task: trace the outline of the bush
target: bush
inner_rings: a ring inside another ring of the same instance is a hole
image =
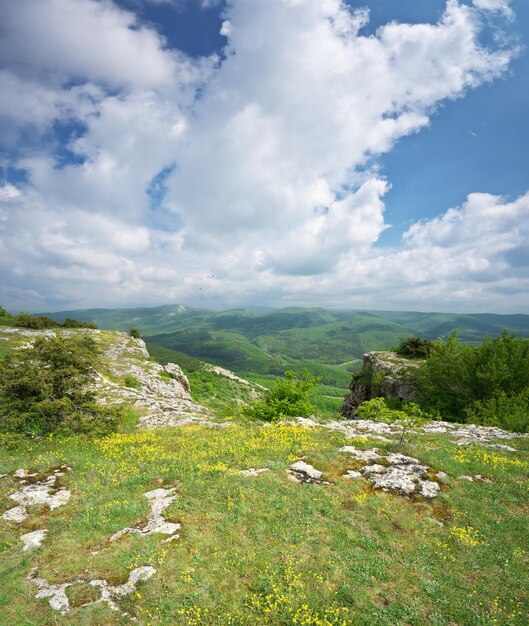
[[[445,419],[461,421],[476,420],[480,423],[490,423],[494,422],[493,411],[500,411],[496,419],[501,421],[505,428],[516,429],[522,421],[519,415],[529,388],[529,340],[519,338],[505,331],[500,337],[493,339],[486,338],[480,346],[470,346],[460,343],[456,333],[446,339],[435,342],[432,351],[425,364],[415,372],[415,384],[417,391],[417,400],[422,407],[429,411],[439,412]],[[509,407],[518,407],[511,417]]]
[[[135,328],[131,328],[128,334],[133,338],[139,339],[140,338],[140,334],[139,330]]]
[[[11,325],[15,323],[15,317],[8,312],[4,307],[0,306],[0,325]]]
[[[2,307],[0,307],[0,325],[12,324],[19,327],[39,330],[43,329],[64,327],[65,328],[81,328],[98,329],[97,325],[89,321],[81,321],[71,318],[67,318],[61,323],[47,316],[37,315],[32,315],[26,312],[22,312],[16,317],[10,314]]]
[[[33,329],[37,329],[56,328],[60,326],[59,322],[47,316],[35,316],[25,312],[21,312],[15,319],[15,324],[20,327]]]
[[[397,444],[401,446],[410,430],[421,427],[431,416],[423,411],[416,403],[410,402],[406,402],[402,403],[399,409],[389,407],[384,398],[379,397],[363,402],[356,410],[356,415],[363,419],[392,424],[397,422],[401,428],[400,438]]]
[[[126,374],[123,378],[123,381],[124,385],[130,388],[134,388],[137,389],[141,388],[142,384],[140,380],[134,376],[130,374]]]
[[[247,405],[242,410],[243,415],[252,419],[267,421],[276,421],[286,417],[308,417],[314,412],[315,408],[308,399],[308,392],[318,385],[319,379],[313,376],[305,369],[298,375],[292,371],[286,371],[283,378],[276,380],[270,389],[265,393],[263,398]]]
[[[425,358],[429,356],[434,346],[434,342],[430,340],[417,337],[409,337],[409,338],[402,340],[399,345],[395,349],[396,353],[402,356],[414,358]]]
[[[95,342],[88,336],[70,338],[52,337],[40,337],[29,347],[11,352],[0,363],[0,431],[38,435],[53,432],[73,432],[102,434],[116,429],[119,421],[119,410],[102,407],[96,404],[93,393],[89,388],[98,359]]]
[[[471,406],[466,409],[467,421],[521,432],[525,432],[529,431],[529,388],[527,388],[519,394],[509,395],[502,391],[487,400],[474,402]]]
[[[71,318],[65,318],[61,325],[64,328],[83,328],[96,329],[99,327],[94,322],[88,321],[81,321]]]

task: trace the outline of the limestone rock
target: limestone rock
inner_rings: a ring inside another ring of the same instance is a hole
[[[269,471],[269,468],[260,468],[258,469],[254,468],[250,468],[245,470],[241,470],[239,473],[244,476],[249,477],[255,477],[261,474],[262,473]]]
[[[162,514],[169,505],[176,500],[175,492],[176,488],[168,489],[160,488],[143,494],[150,502],[151,509],[149,519],[147,523],[142,529],[132,528],[125,528],[111,536],[110,541],[114,541],[127,534],[133,534],[148,535],[157,533],[161,534],[170,535],[170,537],[167,541],[179,538],[178,531],[182,526],[178,523],[167,522]]]
[[[362,476],[370,481],[373,487],[406,496],[418,495],[430,499],[438,495],[440,488],[439,482],[423,478],[424,474],[428,472],[429,468],[417,459],[397,453],[391,453],[383,455],[374,450],[359,450],[350,446],[346,446],[339,451],[348,453],[355,459],[366,463],[358,472],[350,470],[343,476],[347,478]]]
[[[362,370],[354,375],[340,412],[347,417],[354,417],[356,409],[363,402],[378,396],[398,398],[404,400],[414,400],[415,390],[408,374],[410,370],[419,367],[422,361],[406,359],[393,352],[369,352],[364,354]]]
[[[25,534],[20,537],[21,542],[23,545],[22,550],[25,551],[40,547],[45,536],[48,531],[45,529],[41,530],[38,530],[31,532]]]
[[[2,518],[6,521],[21,523],[28,517],[27,508],[32,505],[39,504],[47,505],[52,510],[66,504],[69,500],[71,496],[71,492],[64,488],[58,487],[58,474],[54,473],[48,476],[44,476],[40,481],[35,478],[39,475],[24,469],[14,471],[13,476],[17,478],[22,486],[19,490],[9,495],[10,499],[18,503],[18,505],[4,512]],[[64,466],[64,472],[69,469]],[[28,483],[29,478],[33,481]]]
[[[142,566],[131,571],[127,581],[122,585],[112,585],[107,580],[99,579],[90,580],[78,579],[63,584],[51,584],[38,576],[37,570],[33,570],[28,577],[28,581],[37,586],[39,590],[35,597],[39,599],[47,598],[51,608],[64,615],[70,611],[70,606],[66,591],[69,587],[81,584],[89,584],[94,587],[98,587],[100,591],[100,597],[93,601],[82,604],[80,608],[106,602],[112,610],[119,611],[119,607],[116,603],[119,599],[132,594],[136,589],[138,584],[151,578],[157,571],[151,566]],[[121,616],[128,616],[125,612]]]
[[[374,450],[358,450],[351,446],[344,446],[338,451],[350,454],[356,459],[368,462],[377,460],[382,457]]]
[[[312,483],[329,484],[322,480],[323,473],[303,461],[299,461],[292,464],[289,471],[289,475],[297,482],[302,483]]]
[[[205,363],[203,367],[204,370],[212,372],[218,375],[240,383],[246,386],[254,387],[263,391],[267,391],[267,388],[257,383],[254,383],[240,377],[233,372],[219,366],[208,363]]]

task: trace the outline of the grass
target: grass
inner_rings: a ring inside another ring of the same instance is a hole
[[[431,504],[371,490],[365,481],[340,478],[354,464],[338,450],[345,442],[342,433],[283,425],[243,425],[221,429],[189,427],[119,433],[103,439],[47,438],[0,450],[0,474],[24,467],[42,472],[64,462],[73,468],[63,479],[73,494],[69,504],[51,512],[38,506],[22,525],[0,523],[0,622],[7,624],[124,624],[130,622],[105,606],[77,607],[91,597],[91,587],[80,585],[67,590],[74,606],[65,618],[35,597],[36,590],[25,579],[32,568],[38,566],[40,575],[54,584],[75,579],[105,578],[118,585],[124,582],[132,568],[151,564],[158,572],[132,595],[120,601],[120,608],[137,617],[139,624],[204,625],[396,625],[526,625],[529,553],[527,529],[529,474],[529,439],[515,440],[519,453],[506,453],[478,447],[459,448],[444,435],[429,435],[410,442],[404,451],[451,477],[447,487]],[[142,494],[157,487],[177,487],[178,499],[164,513],[167,520],[182,523],[181,539],[164,545],[162,536],[129,535],[111,544],[109,536],[127,526],[143,525],[149,514],[147,499]],[[286,468],[301,456],[323,472],[331,485],[299,485],[288,480]],[[22,552],[17,540],[22,533],[44,527],[50,529],[42,548],[34,552]],[[0,480],[0,511],[12,506],[7,496],[15,490],[16,481],[10,476]],[[482,473],[494,483],[471,483],[457,478],[470,473]],[[270,471],[249,479],[236,472],[251,467],[268,467]],[[370,448],[365,439],[346,443]]]

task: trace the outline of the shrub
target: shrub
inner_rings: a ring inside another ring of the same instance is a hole
[[[65,318],[61,325],[62,327],[67,328],[83,328],[96,329],[99,327],[94,322],[88,321],[81,321],[71,318]]]
[[[0,325],[10,325],[15,323],[15,317],[8,312],[5,308],[0,306]]]
[[[134,376],[130,374],[126,374],[123,378],[123,382],[125,386],[132,388],[138,389],[141,388],[142,384],[140,380]]]
[[[356,415],[363,419],[392,424],[397,422],[401,428],[400,438],[397,444],[401,446],[410,430],[421,427],[431,416],[423,411],[416,403],[410,402],[404,402],[399,409],[390,408],[384,398],[379,397],[363,402],[356,410]]]
[[[513,395],[509,395],[502,391],[498,392],[492,397],[483,401],[478,400],[466,409],[467,421],[523,432],[529,431],[529,388],[525,388],[521,393]]]
[[[133,338],[139,339],[140,337],[140,333],[138,329],[136,328],[131,328],[128,334]]]
[[[252,419],[267,421],[276,421],[286,417],[307,417],[313,413],[315,408],[308,399],[308,392],[318,384],[319,378],[314,377],[307,370],[303,370],[297,375],[292,371],[286,371],[283,378],[277,379],[269,390],[264,394],[263,398],[255,401],[243,407],[242,411],[243,415]]]
[[[89,321],[81,321],[71,318],[67,318],[61,323],[47,316],[37,315],[32,315],[26,312],[22,312],[15,317],[11,315],[2,307],[0,307],[0,324],[12,324],[19,327],[41,330],[41,329],[65,327],[63,328],[81,328],[98,329],[97,325],[93,322]]]
[[[493,423],[493,410],[499,410],[499,416],[495,419],[500,420],[505,428],[517,428],[521,417],[509,416],[510,406],[517,407],[515,413],[520,414],[529,385],[529,340],[519,338],[505,331],[501,336],[494,339],[487,338],[478,346],[470,346],[460,343],[456,333],[446,339],[435,342],[430,355],[423,366],[415,372],[415,384],[417,391],[417,400],[422,407],[429,411],[439,412],[445,419],[465,421],[470,418],[481,423]]]
[[[47,316],[36,316],[25,312],[21,312],[15,319],[15,324],[20,327],[34,329],[56,328],[60,326],[59,322]]]
[[[409,337],[409,338],[402,340],[399,345],[395,349],[396,353],[402,356],[414,358],[425,358],[429,356],[434,346],[434,342],[430,340],[417,337]]]
[[[28,434],[43,434],[53,432],[74,432],[102,434],[116,429],[120,418],[118,410],[98,406],[89,387],[93,377],[93,369],[98,360],[95,342],[88,336],[70,338],[52,337],[40,337],[29,347],[11,352],[0,363],[0,430],[7,432],[16,432]]]

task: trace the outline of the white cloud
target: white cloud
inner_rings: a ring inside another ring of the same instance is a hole
[[[510,5],[510,0],[473,0],[473,5],[478,8],[483,10],[497,12],[502,13],[506,17],[510,19],[514,18],[514,14]]]
[[[9,202],[10,201],[15,200],[20,197],[21,194],[18,188],[13,185],[8,183],[0,187],[0,201],[5,201]]]
[[[113,86],[120,85],[145,88],[161,85],[171,80],[175,62],[171,54],[163,50],[163,39],[153,30],[140,25],[132,13],[121,10],[111,2],[100,2],[96,0],[19,0],[3,3],[0,12],[3,27],[0,51],[3,63],[17,68],[22,74],[43,75],[65,79],[102,81]]]
[[[164,40],[151,28],[138,24],[136,17],[107,0],[23,0],[0,7],[0,16],[10,26],[0,50],[7,53],[0,80],[7,96],[0,104],[0,123],[21,133],[30,123],[44,133],[56,120],[83,123],[83,133],[66,146],[78,160],[60,168],[49,150],[22,155],[15,165],[27,171],[30,183],[14,195],[0,190],[0,266],[6,278],[0,299],[30,307],[30,293],[46,294],[48,302],[73,305],[175,302],[230,304],[265,302],[276,304],[319,300],[323,305],[365,306],[382,290],[397,302],[442,302],[444,296],[463,302],[472,293],[476,302],[497,288],[508,289],[525,256],[521,239],[514,238],[505,212],[526,210],[490,196],[471,195],[466,205],[429,222],[414,225],[405,236],[402,249],[382,252],[373,247],[385,229],[383,198],[390,184],[378,175],[373,159],[392,148],[396,141],[427,126],[438,105],[502,74],[508,66],[513,51],[487,49],[479,44],[482,25],[479,10],[450,0],[439,24],[389,24],[372,35],[361,35],[369,15],[365,9],[353,10],[339,0],[231,0],[221,32],[227,38],[226,59],[190,59],[166,46]],[[146,193],[154,177],[162,175],[155,200]],[[480,249],[468,233],[484,243]]]

